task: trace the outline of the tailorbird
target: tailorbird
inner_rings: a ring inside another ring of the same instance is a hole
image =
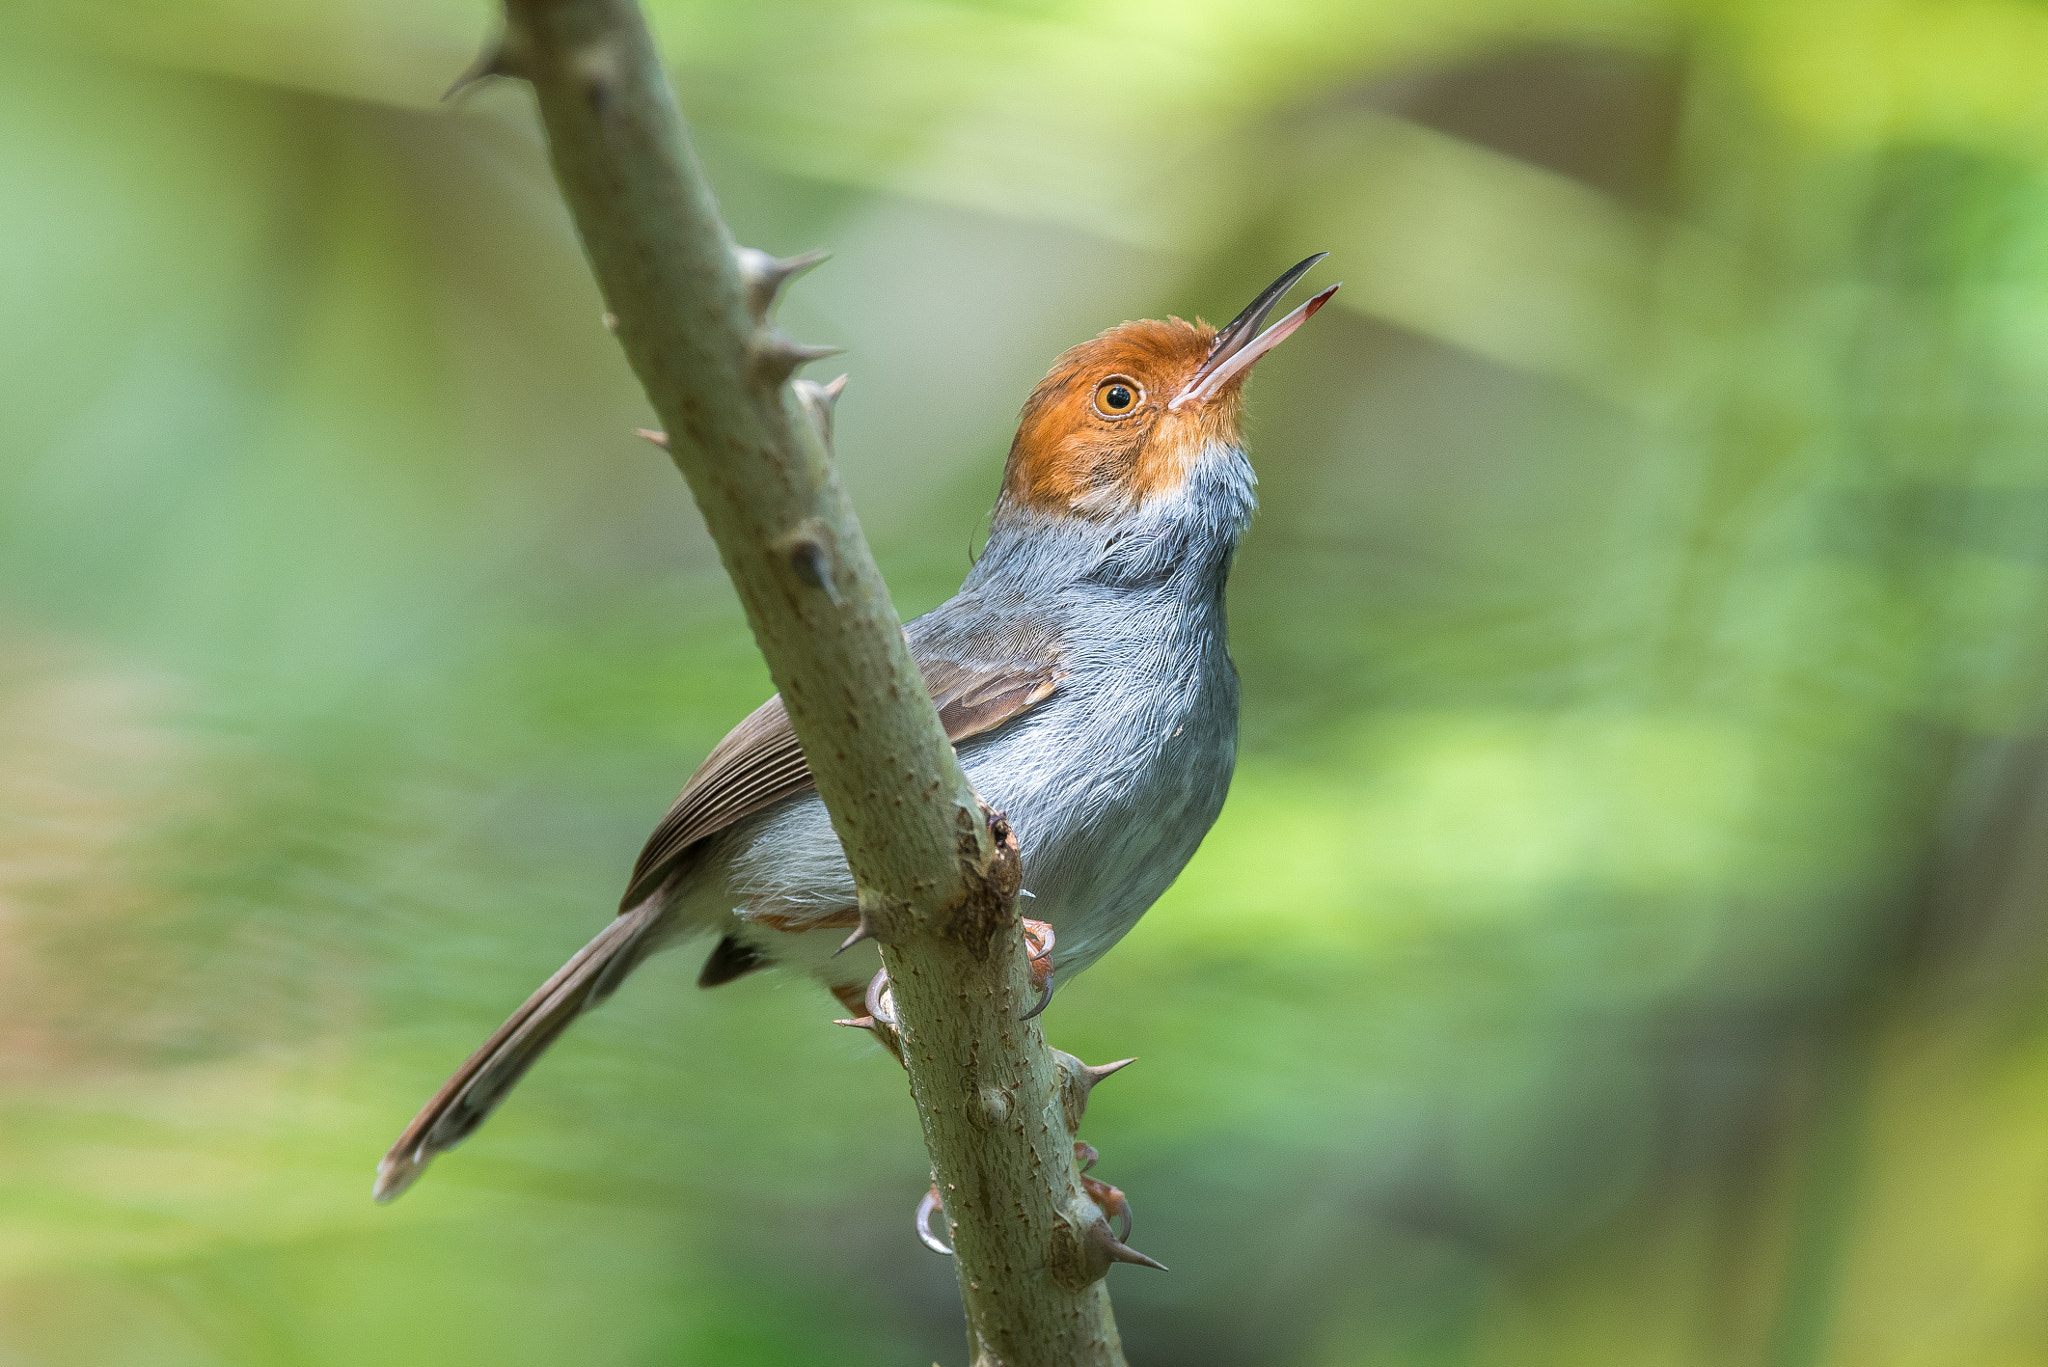
[[[1234,767],[1239,687],[1226,644],[1224,590],[1237,542],[1254,511],[1254,475],[1240,437],[1243,382],[1253,366],[1337,292],[1333,284],[1261,332],[1285,292],[1326,254],[1317,253],[1288,270],[1221,331],[1175,318],[1124,323],[1063,353],[1023,406],[984,551],[956,596],[906,626],[907,641],[971,786],[1016,832],[1033,938],[1051,948],[1040,977],[1074,974],[1108,951],[1175,879],[1219,814]],[[711,987],[774,964],[797,967],[819,979],[856,1013],[877,961],[872,943],[836,955],[858,918],[856,888],[781,701],[771,697],[710,752],[645,845],[615,918],[528,999],[430,1099],[379,1164],[374,1196],[386,1201],[408,1187],[434,1155],[467,1137],[574,1017],[603,1000],[649,954],[686,936],[718,935],[698,980]]]

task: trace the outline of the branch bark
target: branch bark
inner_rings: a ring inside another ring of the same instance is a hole
[[[735,246],[699,168],[643,19],[634,0],[506,0],[506,32],[470,75],[519,75],[535,87],[556,173],[627,357],[670,434],[666,446],[691,488],[794,724],[859,888],[863,926],[881,942],[897,1025],[877,1024],[903,1056],[951,1232],[974,1360],[989,1367],[1122,1366],[1123,1359],[1102,1275],[1123,1250],[1075,1165],[1075,1132],[1097,1072],[1046,1046],[1038,1021],[1021,1019],[1033,999],[1017,907],[1018,859],[1007,824],[979,801],[964,777],[910,657],[896,613],[829,455],[830,409],[837,389],[790,378],[817,350],[790,343],[769,322],[777,291],[810,257],[784,262]]]

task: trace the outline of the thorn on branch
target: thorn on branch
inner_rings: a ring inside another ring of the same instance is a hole
[[[601,322],[608,333],[617,336],[619,321],[618,315],[614,312],[607,310],[601,314]]]
[[[770,551],[786,558],[799,580],[811,588],[824,592],[834,608],[840,606],[841,599],[834,577],[834,569],[828,545],[831,539],[830,529],[820,518],[806,519],[791,531],[769,541]],[[860,914],[860,923],[834,955],[874,934],[864,909]]]
[[[665,451],[671,450],[669,435],[664,431],[641,428],[635,428],[635,434],[651,444]]]
[[[1071,1201],[1067,1218],[1057,1230],[1047,1269],[1059,1284],[1077,1291],[1103,1279],[1112,1263],[1123,1262],[1166,1271],[1166,1266],[1128,1246],[1112,1229],[1111,1218],[1122,1220],[1126,1238],[1130,1230],[1130,1206],[1120,1191],[1094,1178],[1082,1177],[1083,1192]]]
[[[876,938],[864,910],[860,914],[860,920],[856,927],[832,954],[834,958],[863,941]]]
[[[485,47],[468,67],[454,80],[441,97],[443,103],[453,101],[484,82],[494,77],[513,77],[524,75],[515,65],[508,51],[509,39],[501,39]]]
[[[1077,1057],[1055,1048],[1053,1054],[1061,1075],[1061,1101],[1069,1133],[1077,1132],[1093,1089],[1099,1082],[1135,1062],[1135,1058],[1128,1058],[1101,1065],[1092,1066],[1084,1064]],[[1081,1151],[1077,1147],[1077,1160]]]
[[[817,249],[787,258],[778,258],[752,247],[736,246],[734,250],[735,260],[745,288],[748,307],[757,323],[765,323],[785,286],[792,280],[829,258],[829,251]]]
[[[981,1088],[978,1095],[979,1107],[970,1109],[970,1118],[982,1126],[999,1125],[1007,1120],[1012,1110],[1012,1098],[1010,1093],[999,1087],[990,1086]]]
[[[833,443],[833,430],[836,405],[849,377],[843,374],[828,383],[823,384],[800,377],[792,382],[793,389],[817,427],[821,438],[829,452]]]
[[[1084,1065],[1082,1071],[1085,1077],[1084,1088],[1089,1091],[1099,1082],[1138,1060],[1133,1056],[1101,1065]]]
[[[797,343],[765,327],[756,332],[751,348],[752,368],[756,379],[772,387],[778,387],[790,379],[800,366],[841,353],[845,349],[834,346]]]
[[[900,1063],[904,1063],[900,1035],[893,1025],[876,1021],[871,1015],[852,1018],[836,1019],[830,1022],[838,1026],[863,1030],[872,1034]]]
[[[830,578],[830,568],[823,546],[814,540],[801,539],[789,551],[792,566],[800,578],[811,587],[825,591],[833,605],[838,606],[839,596]]]
[[[1165,1265],[1125,1244],[1112,1233],[1106,1218],[1099,1217],[1089,1228],[1087,1236],[1091,1251],[1106,1260],[1103,1271],[1107,1270],[1106,1262],[1123,1262],[1152,1268],[1163,1272],[1169,1270]]]

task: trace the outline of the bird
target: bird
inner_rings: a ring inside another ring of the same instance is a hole
[[[1225,586],[1238,543],[1255,510],[1255,475],[1242,441],[1243,388],[1251,369],[1336,294],[1333,284],[1265,327],[1284,294],[1328,253],[1317,253],[1289,268],[1222,329],[1174,318],[1125,322],[1063,352],[1024,402],[982,552],[956,596],[905,625],[906,640],[969,782],[990,808],[1005,814],[1019,845],[1030,942],[1045,989],[1092,964],[1117,942],[1178,876],[1220,813],[1234,768],[1240,691],[1226,641]],[[382,1203],[406,1190],[434,1157],[471,1135],[546,1048],[654,952],[685,939],[716,937],[697,982],[711,988],[773,965],[813,975],[857,1015],[878,959],[873,942],[858,945],[855,885],[779,696],[741,721],[705,758],[644,846],[615,917],[521,1005],[430,1099],[379,1163],[373,1194]]]

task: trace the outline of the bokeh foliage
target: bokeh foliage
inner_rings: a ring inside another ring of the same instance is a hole
[[[725,4],[655,5],[685,106],[743,241],[838,252],[785,306],[792,333],[852,348],[840,440],[848,479],[906,614],[958,583],[1023,393],[1058,349],[1126,316],[1231,311],[1286,262],[1328,248],[1339,301],[1260,372],[1251,400],[1264,506],[1232,585],[1247,741],[1230,806],[1188,874],[1114,956],[1061,992],[1051,1032],[1083,1057],[1142,1056],[1098,1096],[1086,1129],[1171,1275],[1114,1274],[1133,1360],[1193,1364],[2013,1364],[2048,1360],[2048,1027],[2039,1008],[2048,861],[2048,11],[2020,0],[1520,1]],[[434,103],[490,21],[475,2],[81,0],[0,15],[0,1364],[912,1363],[959,1356],[951,1270],[908,1237],[922,1159],[900,1075],[809,986],[760,978],[701,995],[687,953],[660,961],[563,1045],[482,1134],[393,1209],[368,1205],[375,1155],[446,1069],[602,920],[647,827],[699,756],[767,685],[680,479],[628,432],[646,417],[608,338],[516,86]]]

